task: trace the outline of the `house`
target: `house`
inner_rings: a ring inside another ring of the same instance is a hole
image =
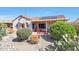
[[[32,17],[20,15],[21,16],[19,16],[13,20],[12,21],[12,25],[11,25],[13,28],[14,29],[27,28],[27,27],[33,31],[38,32],[42,32],[47,33],[49,30],[49,26],[55,22],[58,21],[67,21],[68,19],[63,15],[51,16],[37,17]]]
[[[49,30],[50,25],[57,21],[67,21],[68,19],[63,15],[51,16],[37,17],[32,17],[20,15],[19,17],[18,15],[18,17],[14,19],[9,21],[10,20],[6,21],[0,21],[0,23],[8,24],[7,25],[7,26],[14,29],[15,30],[23,28],[27,28],[27,27],[33,31],[38,32],[40,32],[47,33]]]
[[[79,18],[78,18],[72,23],[75,24],[79,23]]]
[[[26,28],[28,24],[31,25],[30,22],[31,22],[31,18],[26,16],[26,17],[21,15],[19,16],[13,20],[12,19],[13,29],[15,29]],[[31,30],[31,27],[30,28]]]

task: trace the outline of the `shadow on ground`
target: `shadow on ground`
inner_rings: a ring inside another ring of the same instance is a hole
[[[53,42],[53,39],[48,35],[42,35],[41,37],[45,40],[49,42]]]
[[[16,38],[11,41],[16,42],[21,42],[26,41],[21,39]]]

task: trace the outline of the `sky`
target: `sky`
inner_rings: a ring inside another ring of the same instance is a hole
[[[20,15],[23,15],[33,17],[47,16],[54,16],[59,15],[63,15],[71,21],[75,21],[79,16],[79,7],[0,7],[0,20],[10,20],[14,19]]]

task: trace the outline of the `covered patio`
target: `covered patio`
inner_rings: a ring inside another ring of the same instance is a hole
[[[50,29],[50,25],[54,23],[55,22],[57,21],[49,20],[33,20],[32,23],[32,27],[33,31],[40,33],[42,33],[42,35],[48,35],[49,29]]]

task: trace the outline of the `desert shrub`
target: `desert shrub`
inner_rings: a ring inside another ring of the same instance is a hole
[[[63,40],[59,40],[59,41],[54,40],[52,44],[49,45],[44,48],[40,49],[42,50],[49,51],[79,51],[79,39],[75,39],[73,40],[69,38],[66,36],[64,36]]]
[[[0,40],[2,40],[2,37],[6,35],[6,30],[7,29],[4,28],[0,29]]]
[[[79,40],[78,38],[77,40],[77,36],[76,32],[75,27],[74,27],[71,25],[65,22],[59,22],[61,21],[57,22],[51,25],[50,29],[51,31],[50,30],[50,35],[54,38],[53,45],[51,45],[52,49],[51,48],[47,49],[50,50],[50,49],[54,51],[56,50],[59,51],[74,51],[75,49],[75,51],[79,50],[79,42],[78,44]]]
[[[17,30],[16,35],[17,33],[17,35],[20,40],[24,40],[28,38],[32,33],[33,32],[29,29],[26,29],[25,28]]]
[[[8,26],[6,24],[0,23],[0,28],[8,28]]]
[[[47,46],[46,46],[45,50],[48,51],[79,51],[79,39],[75,39],[73,40],[69,38],[65,36],[63,36],[67,38],[63,38],[63,40],[55,41],[54,39],[53,44],[51,44]]]
[[[76,28],[66,22],[60,21],[58,21],[56,22],[50,26],[50,34],[55,40],[59,40],[63,37],[62,36],[67,34],[68,36],[69,37],[73,39],[75,35],[76,37],[77,34],[75,29]]]
[[[7,25],[5,24],[0,24],[0,36],[5,36],[6,35],[6,31]]]
[[[0,35],[5,36],[6,34],[6,30],[7,29],[3,28],[1,29],[0,30]]]
[[[0,35],[0,42],[2,39],[2,35]]]
[[[6,31],[7,25],[2,23],[0,23],[0,40],[2,40],[2,37],[6,35]]]

